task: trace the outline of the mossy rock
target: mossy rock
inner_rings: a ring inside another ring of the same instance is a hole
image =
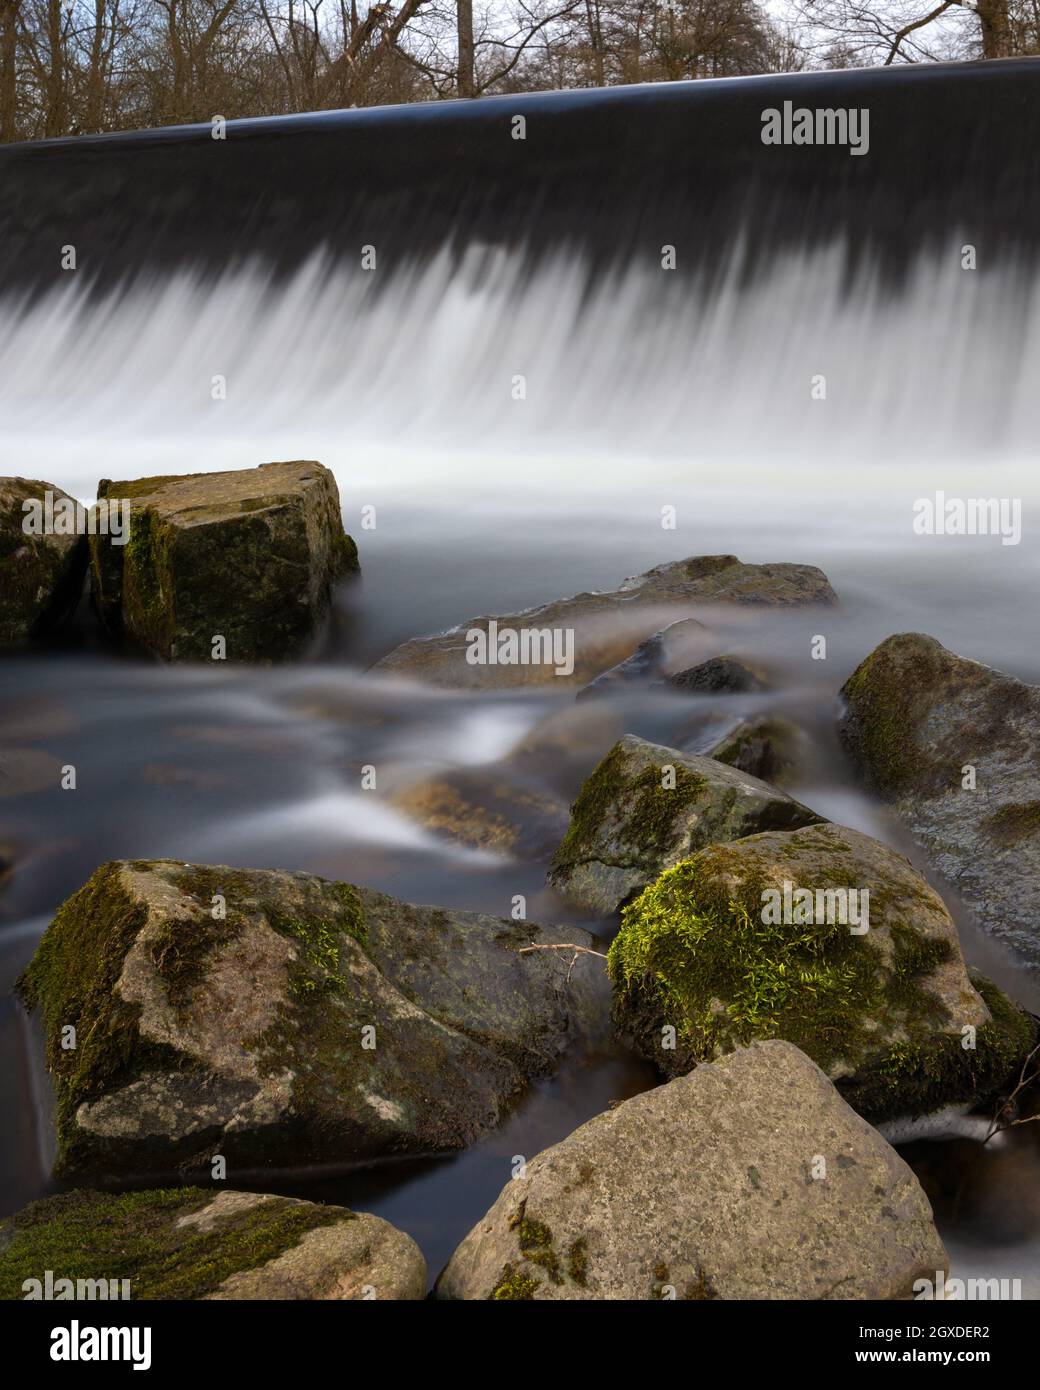
[[[331,472],[316,462],[285,462],[244,470],[101,483],[99,495],[130,502],[129,541],[120,547],[104,536],[91,537],[92,592],[98,613],[110,631],[167,660],[212,660],[214,637],[225,638],[227,660],[249,662],[277,661],[295,655],[314,635],[329,606],[331,585],[339,576],[358,570],[357,547],[343,531],[337,485]]]
[[[25,502],[43,502],[49,490],[56,501],[75,502],[67,494],[50,483],[20,478],[0,477],[0,649],[22,647],[59,629],[75,608],[82,593],[87,564],[87,541],[83,535],[28,535],[22,526],[27,517]]]
[[[58,1299],[115,1297],[133,1300],[268,1299],[278,1300],[423,1299],[426,1289],[426,1264],[415,1242],[381,1218],[336,1207],[262,1194],[186,1187],[114,1194],[81,1189],[39,1201],[0,1223],[0,1300],[50,1296]]]
[[[397,1153],[459,1150],[492,1126],[531,1077],[550,1073],[566,1049],[603,1026],[610,990],[600,964],[584,955],[569,973],[568,953],[520,951],[525,945],[592,938],[571,928],[562,936],[533,924],[414,906],[373,891],[302,874],[134,860],[105,865],[62,907],[18,984],[24,1003],[42,1010],[49,1067],[57,1096],[58,1174],[80,1178],[139,1173],[197,1172],[219,1151],[234,1168],[321,1162],[344,1164]]]
[[[591,1120],[559,1143],[527,1160],[523,1174],[507,1182],[494,1204],[459,1245],[435,1286],[437,1298],[493,1301],[845,1299],[911,1298],[915,1281],[950,1267],[927,1200],[911,1169],[870,1125],[853,1112],[818,1068],[793,1045],[776,1041],[754,1045],[640,1095]]]
[[[1040,688],[950,652],[933,638],[917,633],[890,637],[865,659],[842,688],[846,706],[839,730],[844,745],[868,786],[883,796],[975,914],[982,928],[1040,969],[1040,930],[1035,907],[1036,885],[1040,878]]]
[[[489,689],[521,686],[580,687],[630,657],[634,647],[660,630],[666,613],[676,620],[700,608],[723,604],[754,605],[781,607],[837,603],[836,597],[824,573],[816,567],[796,564],[746,564],[733,555],[698,556],[661,565],[641,575],[625,579],[616,590],[588,592],[496,618],[499,630],[573,631],[574,635],[574,670],[560,675],[553,664],[476,664],[469,662],[467,633],[478,628],[487,634],[492,618],[486,615],[472,618],[446,633],[412,639],[391,651],[376,664],[375,669],[454,688]]]
[[[781,1038],[798,1046],[820,1066],[862,1114],[874,1122],[985,1101],[1009,1085],[1036,1038],[1033,1022],[990,985],[976,989],[966,971],[953,922],[940,898],[904,858],[872,838],[841,826],[823,825],[796,831],[756,835],[729,845],[712,845],[667,871],[625,910],[607,962],[615,992],[615,1025],[667,1075],[675,1076],[757,1039]]]
[[[626,734],[588,777],[571,809],[571,823],[551,862],[548,878],[551,885],[574,902],[594,912],[609,913],[662,872],[709,843],[728,841],[770,829],[787,829],[819,823],[821,817],[774,787],[721,763]]]

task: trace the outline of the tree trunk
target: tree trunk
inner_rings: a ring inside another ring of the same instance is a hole
[[[1008,0],[978,0],[977,10],[980,22],[984,58],[1003,58],[1011,55],[1011,41],[1008,11]]]
[[[457,84],[459,97],[473,97],[475,93],[475,51],[473,25],[473,9],[472,0],[457,0],[458,73]]]
[[[64,11],[59,0],[49,0],[47,15],[47,30],[49,63],[47,81],[44,133],[47,137],[67,135],[67,118],[66,97]]]
[[[17,97],[16,74],[17,50],[17,19],[20,0],[0,0],[0,143],[9,143],[18,139],[17,120]]]

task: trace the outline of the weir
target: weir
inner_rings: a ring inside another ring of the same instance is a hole
[[[1040,59],[813,73],[516,96],[228,122],[224,141],[207,125],[43,142],[0,148],[0,293],[48,286],[57,274],[60,246],[75,242],[82,271],[99,290],[151,270],[218,273],[253,259],[287,274],[324,249],[356,265],[363,243],[377,246],[382,267],[398,272],[444,247],[522,248],[530,260],[575,250],[595,264],[657,262],[663,241],[677,245],[679,273],[718,272],[739,236],[747,275],[758,275],[785,252],[807,253],[843,238],[849,273],[871,256],[893,288],[903,282],[919,257],[937,252],[964,228],[994,265],[1017,253],[1034,258],[1040,233]],[[844,147],[762,144],[762,111],[796,107],[869,109],[870,156],[852,160]],[[517,115],[523,117],[524,139],[515,138]]]

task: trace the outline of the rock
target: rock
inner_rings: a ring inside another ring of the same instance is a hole
[[[653,881],[659,873],[712,842],[733,840],[767,830],[787,830],[820,822],[820,817],[779,790],[716,761],[625,735],[589,776],[573,805],[570,826],[551,861],[548,883],[571,900],[599,914],[612,912],[630,895]],[[666,787],[667,768],[674,768],[674,786]]]
[[[843,743],[870,786],[884,798],[975,913],[983,929],[1009,945],[1035,968],[1040,966],[1040,936],[1035,901],[1040,872],[1040,689],[947,650],[935,639],[918,633],[887,638],[857,669],[842,688],[847,707],[839,729]],[[975,790],[964,789],[965,770],[975,768]]]
[[[0,648],[17,648],[56,630],[75,609],[82,592],[87,562],[87,541],[84,535],[28,534],[22,526],[30,517],[22,505],[28,501],[44,504],[49,491],[55,500],[76,507],[75,499],[47,482],[7,477],[0,479]]]
[[[48,1063],[57,1095],[58,1171],[63,1177],[195,1170],[219,1151],[233,1167],[359,1161],[387,1154],[459,1150],[496,1123],[507,1103],[532,1077],[549,1074],[569,1045],[598,1031],[607,1013],[608,986],[601,961],[549,950],[520,954],[522,946],[560,941],[593,944],[587,933],[407,904],[371,890],[295,873],[178,864],[169,860],[106,864],[60,909],[17,987],[25,1004],[42,1008]],[[74,1050],[61,1046],[69,1025],[76,1029]]]
[[[617,694],[625,688],[653,678],[667,675],[676,668],[676,663],[691,659],[691,655],[702,650],[712,639],[707,629],[695,619],[685,619],[672,623],[641,643],[633,654],[601,675],[577,692],[576,699],[581,700],[606,694]]]
[[[632,648],[684,613],[718,604],[786,606],[837,602],[826,576],[816,567],[791,564],[747,565],[731,555],[696,557],[660,566],[623,582],[617,590],[581,594],[507,616],[474,618],[445,634],[411,639],[375,663],[375,670],[456,688],[486,688],[584,685],[631,654]],[[531,654],[543,659],[522,661],[470,662],[466,656],[478,648],[467,640],[470,632],[484,633],[489,648],[498,652],[506,634],[541,633],[563,637],[573,632],[573,669],[563,670],[572,663],[549,660],[548,639]]]
[[[746,663],[731,656],[713,658],[669,676],[662,684],[689,693],[744,693],[768,690],[768,683]]]
[[[130,502],[129,541],[120,547],[107,536],[90,537],[93,600],[105,627],[166,660],[211,660],[215,636],[225,638],[227,658],[233,661],[275,661],[296,653],[314,634],[329,605],[331,582],[358,567],[356,545],[343,531],[338,490],[332,473],[316,462],[287,462],[228,472],[161,477],[99,484],[99,497]]]
[[[801,751],[805,743],[805,736],[794,724],[779,715],[738,721],[734,728],[713,743],[703,754],[762,780],[780,786],[787,782],[799,764]]]
[[[858,1111],[872,1121],[930,1113],[951,1104],[985,1101],[1010,1081],[1036,1038],[1032,1021],[991,985],[974,986],[968,976],[953,923],[941,899],[903,857],[859,831],[829,824],[710,845],[665,873],[627,908],[609,955],[617,1027],[667,1075],[676,1075],[754,1040],[779,1037],[797,1045],[821,1067]],[[797,899],[804,889],[814,896],[802,904]]]
[[[284,1197],[228,1190],[218,1192],[187,1187],[116,1194],[79,1190],[40,1200],[0,1223],[0,1299],[121,1297],[136,1300],[273,1300],[424,1299],[427,1266],[414,1240],[376,1216]],[[50,1270],[50,1294],[25,1285],[30,1279],[41,1285]]]
[[[634,1098],[586,1123],[560,1143],[527,1161],[525,1175],[509,1182],[492,1208],[458,1247],[436,1285],[436,1297],[447,1299],[621,1300],[896,1299],[912,1297],[914,1281],[950,1267],[926,1198],[910,1168],[876,1132],[847,1106],[820,1070],[796,1048],[784,1042],[760,1043]]]
[[[566,802],[532,782],[528,784],[501,768],[465,768],[450,770],[399,791],[390,798],[395,807],[426,828],[462,844],[523,859],[546,859],[568,829],[568,816]]]

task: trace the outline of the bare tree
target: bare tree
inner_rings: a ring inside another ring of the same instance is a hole
[[[18,57],[17,36],[18,23],[21,0],[0,0],[0,143],[8,143],[19,139],[18,112],[17,62]]]

